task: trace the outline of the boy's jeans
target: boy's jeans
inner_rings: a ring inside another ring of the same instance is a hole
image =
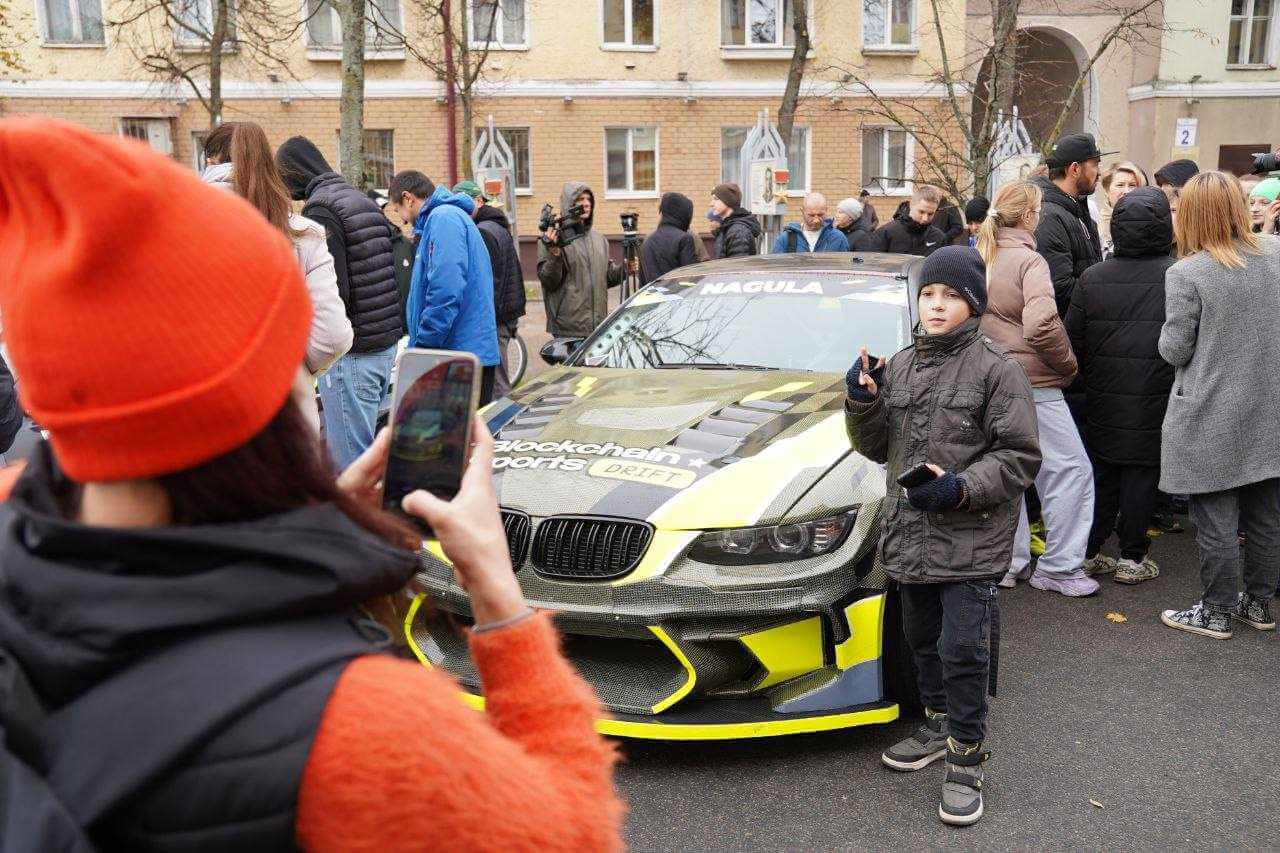
[[[1046,534],[1046,549],[1036,565],[1036,573],[1063,577],[1079,575],[1082,570],[1094,514],[1094,483],[1092,466],[1060,389],[1033,389],[1042,462],[1035,484],[1041,502]],[[1023,501],[1013,549],[1012,570],[1020,574],[1030,562],[1030,534],[1025,505]]]
[[[1190,495],[1190,516],[1196,527],[1196,538],[1201,554],[1201,575],[1204,607],[1212,610],[1227,611],[1235,607],[1241,580],[1241,549],[1238,543],[1239,530],[1243,529],[1246,539],[1243,551],[1243,581],[1246,592],[1264,601],[1269,601],[1277,589],[1277,575],[1280,571],[1280,479],[1271,479],[1227,491]]]
[[[900,584],[903,610],[903,625],[907,643],[913,652],[922,702],[930,710],[947,712],[951,736],[961,743],[974,744],[983,742],[986,731],[988,678],[992,611],[997,593],[995,582],[987,579],[944,583]]]
[[[336,472],[341,472],[371,445],[375,434],[378,414],[389,392],[396,351],[396,344],[382,351],[367,353],[349,353],[337,361],[319,380],[326,440]]]

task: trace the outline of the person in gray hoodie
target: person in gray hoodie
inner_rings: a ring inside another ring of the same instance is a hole
[[[562,215],[576,204],[583,207],[582,221],[584,233],[567,245],[559,246],[555,228],[546,231],[539,243],[537,273],[543,289],[548,331],[554,338],[585,339],[608,315],[608,288],[619,286],[625,278],[625,266],[610,259],[608,239],[594,227],[595,197],[589,186],[581,181],[570,181],[564,185],[560,201]]]

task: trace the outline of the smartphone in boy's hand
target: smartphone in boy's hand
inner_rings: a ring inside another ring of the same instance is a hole
[[[921,463],[903,472],[897,479],[897,483],[904,488],[909,489],[924,485],[934,480],[939,476],[935,469],[927,463]]]

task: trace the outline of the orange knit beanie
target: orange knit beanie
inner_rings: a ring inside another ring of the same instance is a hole
[[[0,312],[23,407],[49,433],[55,454],[68,475],[81,482],[143,478],[184,470],[230,451],[257,434],[281,409],[302,359],[311,319],[310,301],[296,259],[287,239],[239,197],[204,185],[194,173],[136,141],[97,134],[79,126],[45,119],[15,118],[0,121]]]

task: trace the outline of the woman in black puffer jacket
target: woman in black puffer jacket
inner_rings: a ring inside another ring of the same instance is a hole
[[[1150,543],[1146,533],[1155,506],[1160,467],[1161,430],[1174,377],[1173,368],[1159,355],[1158,342],[1165,319],[1165,273],[1172,264],[1173,228],[1170,204],[1161,190],[1146,187],[1133,190],[1117,202],[1110,223],[1115,256],[1084,271],[1072,295],[1066,323],[1086,394],[1084,425],[1095,472],[1095,515],[1086,557],[1094,574],[1115,569],[1117,581],[1135,583],[1158,576],[1158,569],[1146,556]],[[1098,553],[1116,525],[1117,511],[1121,516],[1119,532],[1121,559],[1118,565]]]

